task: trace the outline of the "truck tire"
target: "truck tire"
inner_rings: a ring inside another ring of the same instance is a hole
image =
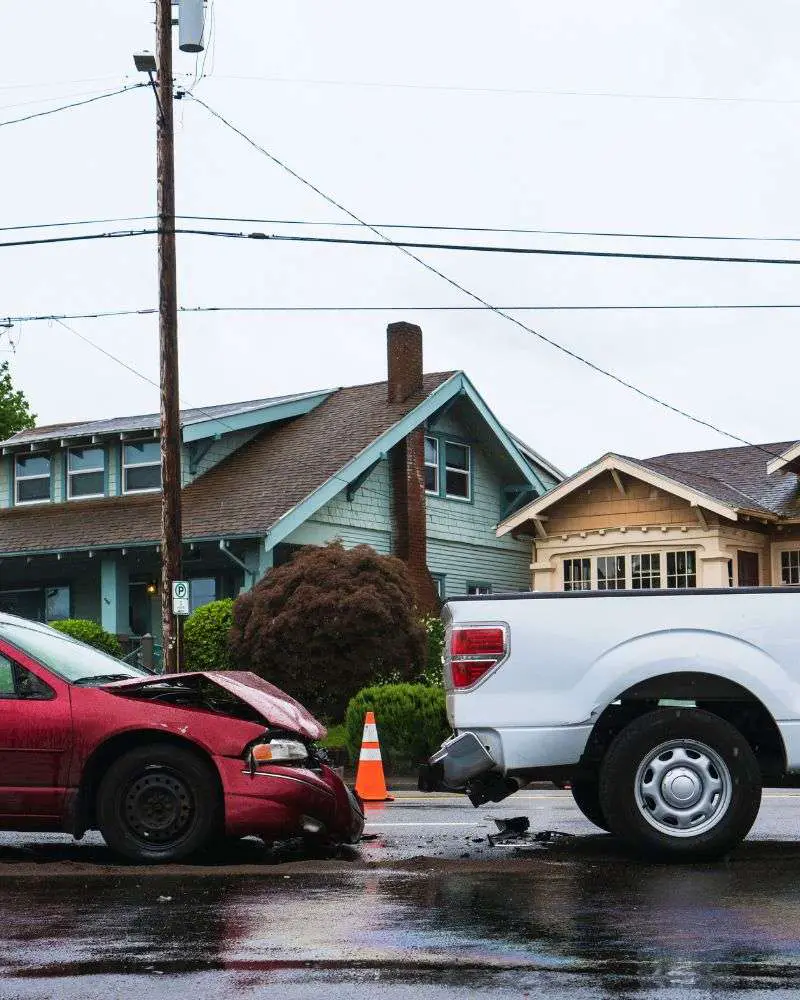
[[[134,748],[121,756],[110,765],[99,787],[97,798],[97,815],[100,832],[112,850],[132,860],[142,863],[161,863],[181,860],[204,849],[222,829],[222,806],[218,778],[211,766],[189,750],[163,743],[154,743]]]
[[[660,708],[638,718],[617,735],[606,754],[600,767],[599,803],[613,833],[644,854],[672,860],[711,859],[725,855],[743,840],[756,819],[761,799],[762,781],[758,763],[749,744],[733,726],[720,717],[698,709]]]
[[[591,776],[572,779],[570,787],[574,801],[583,815],[593,824],[606,832],[611,832],[599,800],[599,778],[596,774]]]

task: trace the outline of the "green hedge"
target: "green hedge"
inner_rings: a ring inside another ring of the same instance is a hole
[[[231,656],[229,646],[229,634],[232,623],[233,600],[225,599],[206,604],[198,608],[185,620],[183,636],[183,653],[184,669],[201,671],[208,670],[223,670],[231,668]]]
[[[65,619],[49,623],[54,629],[96,648],[110,655],[118,658],[122,658],[122,649],[116,637],[106,631],[96,622],[83,619]]]
[[[388,684],[362,689],[350,700],[345,717],[348,748],[353,761],[357,761],[361,744],[365,712],[372,710],[375,714],[382,755],[385,764],[391,769],[423,763],[437,748],[450,732],[446,716],[444,691],[440,688],[419,684]]]

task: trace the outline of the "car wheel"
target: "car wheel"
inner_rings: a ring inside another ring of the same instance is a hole
[[[98,825],[103,837],[112,849],[130,859],[147,863],[177,861],[197,852],[206,846],[221,830],[222,806],[218,778],[209,765],[191,751],[170,745],[154,743],[133,749],[112,763],[100,784],[97,800]]]
[[[599,778],[596,774],[588,777],[575,778],[571,782],[570,788],[574,801],[583,815],[593,824],[606,832],[610,830],[601,806],[599,796]]]
[[[675,859],[709,859],[723,856],[744,839],[755,820],[760,806],[762,782],[759,766],[749,744],[735,728],[722,718],[699,709],[659,709],[647,713],[628,725],[613,741],[600,768],[599,803],[612,832],[645,854]]]

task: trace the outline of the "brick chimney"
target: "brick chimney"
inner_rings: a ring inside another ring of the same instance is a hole
[[[423,390],[423,363],[422,332],[419,326],[405,322],[398,322],[387,325],[388,401],[392,403],[400,403],[415,395],[421,394]]]
[[[423,612],[438,613],[440,603],[433,580],[427,567],[427,545],[426,500],[424,484],[424,429],[420,427],[414,430],[391,450],[389,457],[392,477],[394,520],[395,554],[407,564],[416,590],[418,605]],[[421,396],[423,392],[422,332],[420,327],[406,322],[396,322],[387,327],[388,399],[390,403],[402,403],[414,396]]]

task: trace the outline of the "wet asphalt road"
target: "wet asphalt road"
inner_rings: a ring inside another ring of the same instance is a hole
[[[115,865],[98,839],[74,846],[66,838],[0,835],[0,999],[85,1000],[89,998],[339,998],[569,997],[578,999],[618,996],[673,998],[726,997],[796,997],[800,991],[800,793],[768,792],[753,837],[726,863],[677,867],[648,865],[629,857],[611,837],[600,835],[576,811],[567,792],[525,792],[500,805],[473,810],[459,798],[410,796],[370,808],[370,831],[377,838],[339,857],[312,857],[298,848],[269,852],[255,842],[242,843],[205,865],[154,869]],[[492,816],[529,815],[533,831],[556,830],[568,835],[517,849],[488,846]]]

